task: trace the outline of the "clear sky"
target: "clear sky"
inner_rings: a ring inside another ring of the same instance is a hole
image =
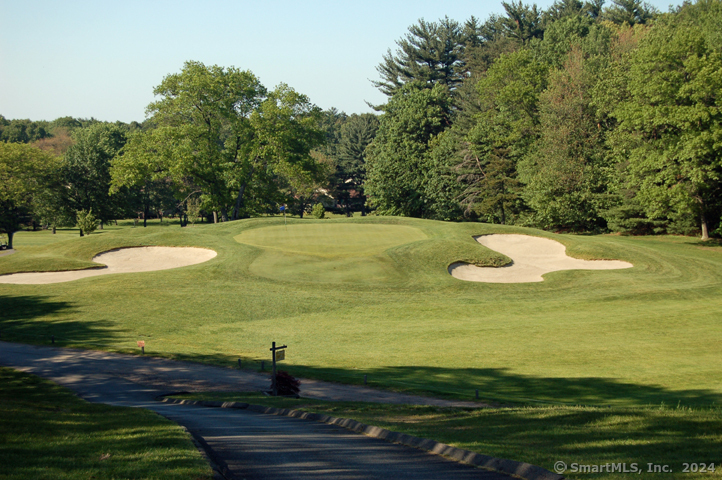
[[[447,16],[461,23],[473,15],[483,21],[492,13],[502,14],[501,0],[492,2],[459,0],[448,2],[420,0],[351,1],[335,0],[284,1],[208,0],[203,1],[109,0],[0,0],[0,113],[9,119],[51,120],[61,116],[92,117],[108,121],[142,121],[145,117],[145,108],[153,99],[153,89],[167,74],[179,72],[185,61],[189,60],[252,71],[268,89],[282,82],[309,96],[312,102],[324,109],[333,107],[350,114],[370,111],[365,102],[382,103],[386,99],[370,83],[379,77],[375,69],[388,49],[395,50],[395,44],[420,17],[431,22]],[[648,2],[663,11],[668,11],[669,1],[655,0]],[[537,1],[539,8],[547,8],[553,0]]]

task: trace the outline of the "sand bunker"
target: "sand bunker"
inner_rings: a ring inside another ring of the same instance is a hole
[[[99,254],[93,258],[94,262],[107,265],[104,268],[73,271],[21,273],[0,276],[0,283],[11,284],[46,284],[66,282],[83,278],[108,274],[145,272],[177,268],[202,263],[214,258],[217,254],[215,251],[203,248],[185,247],[154,247],[136,247],[113,250]]]
[[[577,259],[567,256],[565,251],[566,247],[558,242],[549,239],[525,235],[503,234],[494,234],[474,237],[480,244],[505,255],[512,259],[512,264],[504,267],[480,267],[463,263],[455,263],[449,266],[449,273],[456,278],[468,281],[492,283],[515,283],[538,282],[543,281],[542,275],[554,271],[579,269],[598,270],[620,269],[634,267],[631,263],[614,260],[597,260],[593,261]]]

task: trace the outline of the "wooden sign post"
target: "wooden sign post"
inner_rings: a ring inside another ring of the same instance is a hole
[[[288,347],[285,345],[276,347],[276,342],[274,341],[270,350],[272,351],[272,396],[278,396],[278,390],[276,382],[276,375],[277,371],[276,368],[276,364],[277,360],[281,360],[285,358],[285,351],[283,350]]]

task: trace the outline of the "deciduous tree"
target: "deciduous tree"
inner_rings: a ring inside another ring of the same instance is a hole
[[[7,233],[9,248],[13,248],[13,234],[20,229],[24,223],[30,220],[32,213],[32,209],[35,198],[51,184],[58,168],[58,162],[57,158],[35,147],[25,144],[0,142],[0,199],[0,233]]]
[[[626,135],[626,142],[617,146],[628,155],[630,181],[638,185],[637,198],[650,218],[669,218],[673,220],[696,218],[703,240],[709,237],[710,223],[719,221],[722,185],[722,46],[711,41],[717,37],[684,17],[669,16],[658,23],[641,42],[639,48],[632,57],[627,99],[619,104],[613,114],[620,123],[619,130]],[[708,13],[717,15],[716,25],[722,24],[722,16],[718,8]],[[705,1],[698,5],[689,8],[704,8]]]

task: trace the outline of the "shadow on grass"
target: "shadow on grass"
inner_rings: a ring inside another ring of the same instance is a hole
[[[577,378],[525,376],[513,373],[507,369],[479,368],[453,369],[429,367],[390,367],[349,371],[344,369],[318,368],[303,366],[284,365],[284,369],[296,376],[346,383],[361,384],[366,374],[369,386],[385,388],[408,393],[428,394],[432,396],[472,400],[478,388],[480,398],[497,402],[529,404],[538,403],[585,405],[667,405],[700,406],[721,405],[722,395],[713,389],[684,390],[674,391],[661,386],[630,383],[609,378]]]
[[[116,336],[117,330],[110,330],[111,322],[96,321],[92,322],[86,321],[81,322],[72,320],[70,316],[76,310],[72,302],[50,300],[46,297],[29,295],[25,296],[16,296],[0,295],[0,340],[36,344],[51,344],[53,336],[57,345],[79,344],[98,345],[105,345],[112,344]]]
[[[67,390],[33,376],[0,367],[0,430],[6,443],[0,451],[0,464],[4,466],[2,478],[14,479],[37,478],[209,478],[208,469],[180,428],[152,413],[138,409],[118,408],[84,402]]]
[[[675,472],[681,471],[683,462],[718,463],[722,417],[720,409],[630,408],[540,407],[463,412],[448,414],[415,408],[418,417],[411,416],[409,424],[401,420],[402,429],[407,433],[428,437],[475,451],[500,457],[526,461],[551,469],[557,460],[570,464],[637,463],[647,474],[647,463],[669,464]],[[395,421],[393,408],[387,413],[382,413],[380,417]],[[621,478],[620,474],[610,474],[600,478]]]

